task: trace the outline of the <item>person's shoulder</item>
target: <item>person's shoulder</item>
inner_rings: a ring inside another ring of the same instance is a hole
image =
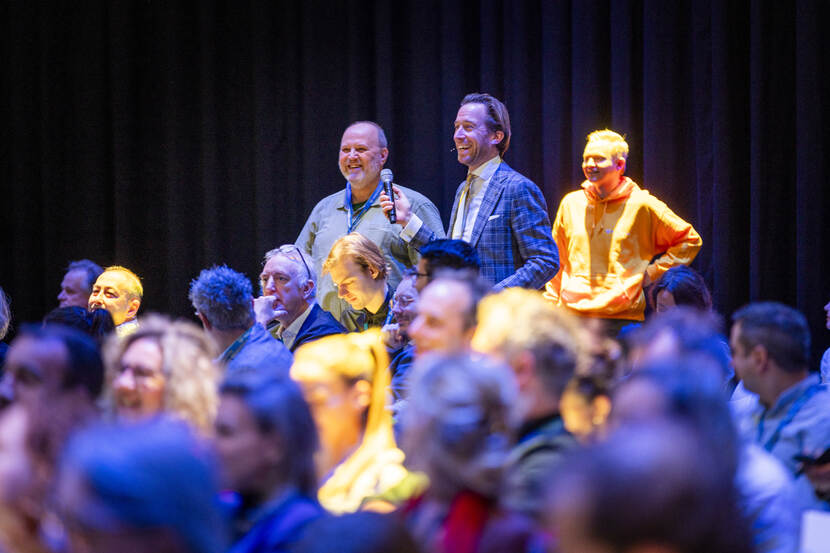
[[[493,177],[499,177],[506,183],[526,184],[529,183],[535,185],[532,180],[513,168],[507,163],[505,161],[501,161]]]
[[[561,203],[583,202],[587,203],[587,197],[584,190],[580,186],[579,188],[566,193],[562,198]]]
[[[345,187],[319,200],[311,212],[317,212],[321,210],[333,208],[343,204],[345,197]]]
[[[413,206],[417,204],[429,204],[434,206],[434,202],[426,196],[420,192],[411,188],[395,184],[404,192],[404,193],[411,202]]]
[[[491,182],[497,182],[502,186],[506,193],[513,195],[527,195],[528,193],[541,195],[541,190],[536,183],[526,176],[509,166],[506,162],[502,161],[493,176]]]

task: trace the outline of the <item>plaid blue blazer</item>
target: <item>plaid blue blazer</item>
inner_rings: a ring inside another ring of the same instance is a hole
[[[491,179],[480,207],[471,236],[471,244],[476,248],[482,264],[481,275],[495,284],[495,288],[520,287],[540,289],[556,274],[559,268],[558,250],[552,238],[551,226],[544,197],[538,186],[502,161]],[[434,233],[424,224],[412,240],[417,247],[435,239]],[[465,183],[463,180],[456,191],[447,236],[451,233],[457,213],[459,201]]]

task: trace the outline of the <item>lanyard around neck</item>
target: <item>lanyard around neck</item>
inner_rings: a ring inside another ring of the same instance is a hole
[[[345,196],[345,206],[348,212],[348,233],[351,233],[358,224],[362,217],[375,202],[379,196],[383,188],[382,183],[379,183],[377,187],[369,198],[359,210],[355,214],[352,203],[352,198],[351,183],[347,181]]]
[[[777,443],[784,428],[789,425],[800,410],[813,395],[821,388],[821,384],[813,384],[804,391],[793,403],[769,439],[762,445],[767,452],[771,452]],[[757,442],[760,443],[763,434],[764,420],[767,411],[765,410],[761,417],[758,426]]]

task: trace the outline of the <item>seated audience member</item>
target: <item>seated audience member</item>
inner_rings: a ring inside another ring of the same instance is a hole
[[[427,243],[420,250],[421,257],[417,266],[415,287],[419,293],[432,281],[436,273],[443,269],[468,270],[476,274],[480,272],[481,264],[478,254],[475,248],[467,242],[459,239],[438,239]]]
[[[5,357],[8,347],[6,343],[2,341],[5,337],[9,328],[11,320],[11,314],[9,306],[9,300],[1,286],[0,289],[0,374],[1,376]]]
[[[390,357],[390,372],[392,381],[391,388],[396,400],[400,400],[405,392],[405,381],[414,358],[414,346],[409,335],[409,327],[417,313],[418,291],[414,285],[416,277],[414,274],[405,274],[395,292],[390,307],[394,322],[384,326],[383,330],[388,352]]]
[[[702,276],[693,269],[684,265],[680,265],[671,268],[663,274],[651,290],[656,312],[660,313],[677,306],[684,305],[704,311],[712,311],[712,300],[711,295]]]
[[[580,339],[583,331],[576,320],[563,311],[552,309],[539,292],[518,288],[509,288],[483,299],[478,310],[479,321],[472,344],[475,350],[488,354],[506,363],[513,369],[518,387],[521,424],[517,434],[517,443],[510,452],[505,488],[502,498],[505,506],[535,518],[539,517],[544,504],[544,486],[565,451],[578,445],[575,438],[566,430],[560,412],[560,399],[566,385],[573,375],[582,357]]]
[[[88,300],[88,310],[105,309],[111,314],[118,335],[123,336],[136,331],[138,324],[136,318],[143,296],[143,287],[137,275],[125,267],[117,266],[111,266],[106,268],[96,280]]]
[[[350,331],[362,331],[372,327],[381,327],[387,322],[392,291],[387,282],[388,268],[382,252],[375,243],[356,232],[352,232],[336,241],[323,265],[322,274],[330,274],[339,296],[349,304],[351,308],[342,312],[340,322]]]
[[[646,323],[628,336],[629,360],[632,369],[647,365],[651,362],[669,357],[690,353],[704,354],[717,364],[725,381],[729,380],[732,372],[730,350],[725,338],[720,332],[721,320],[715,313],[702,311],[688,307],[675,307],[669,310],[657,314]]]
[[[771,302],[748,304],[734,313],[730,340],[735,371],[749,391],[758,395],[758,403],[751,413],[751,425],[747,430],[747,437],[779,459],[796,477],[796,485],[801,496],[808,506],[821,510],[830,510],[830,498],[823,494],[819,497],[802,470],[802,463],[797,456],[815,457],[830,448],[830,391],[827,386],[820,383],[818,374],[809,371],[810,333],[806,320],[800,312],[782,304]]]
[[[57,297],[60,308],[76,306],[86,309],[94,284],[103,271],[100,266],[88,259],[77,260],[70,262],[67,268],[61,284],[61,291]]]
[[[721,332],[721,319],[715,312],[706,312],[686,306],[678,306],[653,316],[644,325],[626,337],[629,347],[629,363],[634,370],[657,360],[669,359],[688,354],[703,355],[715,362],[721,372],[725,395],[729,398],[734,417],[742,433],[751,412],[757,402],[756,396],[746,390],[738,375],[733,371],[731,354],[728,343]]]
[[[43,325],[50,325],[54,324],[66,326],[76,329],[92,337],[100,346],[105,338],[114,331],[115,327],[111,316],[108,311],[101,309],[89,311],[84,307],[70,306],[68,307],[58,307],[47,313],[43,320]]]
[[[735,504],[733,494],[725,493],[730,484],[708,463],[701,460],[699,439],[683,425],[653,422],[649,424],[629,425],[617,430],[606,440],[574,452],[553,476],[549,527],[559,542],[555,550],[561,553],[627,553],[648,552],[675,553],[749,553],[753,551],[745,522]]]
[[[207,434],[211,432],[218,402],[217,389],[219,371],[214,362],[213,342],[195,325],[181,320],[173,322],[160,315],[151,314],[141,319],[141,327],[134,333],[122,338],[111,337],[104,348],[109,406],[120,419],[131,420],[150,418],[163,413],[177,417],[189,423],[196,429]]]
[[[830,384],[830,347],[823,354],[820,364],[820,371],[821,381],[826,384]],[[826,314],[826,328],[830,331],[830,301],[824,307]]]
[[[720,368],[711,359],[699,354],[686,354],[653,364],[633,374],[615,390],[613,419],[616,424],[664,419],[670,419],[688,426],[701,440],[701,462],[710,465],[712,471],[724,470],[724,480],[734,482],[734,486],[724,487],[724,493],[738,492],[739,507],[749,522],[756,551],[760,553],[793,553],[797,548],[799,507],[792,479],[780,462],[753,443],[738,438],[724,397],[720,380]]]
[[[70,442],[61,462],[57,492],[57,511],[68,533],[68,551],[135,553],[220,553],[226,551],[227,538],[226,529],[216,497],[218,490],[214,464],[205,445],[199,442],[183,423],[160,418],[135,424],[111,424],[94,426],[75,435]]]
[[[431,483],[424,494],[408,503],[402,512],[413,535],[417,537],[423,550],[448,553],[498,552],[526,552],[539,545],[531,520],[503,509],[498,500],[503,487],[505,464],[509,456],[514,433],[519,421],[516,410],[517,393],[515,379],[508,368],[484,358],[473,358],[468,355],[430,356],[416,362],[411,378],[409,400],[402,416],[403,434],[402,441],[409,469],[424,471]]]
[[[54,398],[72,393],[83,403],[93,404],[102,390],[104,376],[99,349],[90,337],[72,329],[59,326],[34,327],[28,326],[23,328],[9,348],[3,378],[0,384],[0,395],[8,402],[22,403],[27,409],[36,410],[50,403]]]
[[[465,271],[455,271],[448,270],[438,273],[437,277],[421,292],[417,305],[417,314],[410,325],[409,332],[418,357],[432,352],[450,354],[467,351],[476,328],[477,320],[477,307],[482,298],[492,290],[492,286],[478,276]]]
[[[305,343],[328,335],[345,333],[346,329],[328,312],[322,309],[316,302],[316,278],[309,266],[304,253],[295,245],[284,245],[266,253],[264,266],[260,276],[261,291],[263,295],[255,300],[254,305],[257,321],[264,326],[292,352]]]
[[[293,357],[284,345],[272,337],[261,324],[257,323],[254,318],[252,286],[247,277],[225,266],[214,266],[213,268],[202,270],[198,278],[191,282],[189,294],[189,298],[206,333],[214,343],[216,350],[222,352],[217,360],[225,365],[228,373],[239,367],[246,367],[279,371],[287,376]]]
[[[421,553],[415,541],[401,520],[395,515],[364,511],[319,519],[309,526],[305,536],[292,553],[330,553],[334,551],[338,553]]]
[[[611,410],[611,403],[608,383],[599,376],[581,375],[575,375],[565,387],[560,402],[560,411],[565,428],[578,440],[582,443],[590,443],[602,436],[608,416]]]
[[[318,498],[323,507],[334,513],[353,512],[360,508],[365,499],[380,495],[401,484],[408,474],[403,466],[404,454],[397,448],[392,428],[392,417],[387,404],[389,383],[388,360],[379,330],[375,329],[367,332],[328,336],[303,346],[296,351],[290,376],[300,384],[315,421],[321,444],[317,460],[317,474],[322,478]]]
[[[325,514],[316,499],[317,483],[313,456],[317,448],[317,435],[309,408],[297,384],[278,373],[269,375],[258,369],[246,371],[242,369],[227,376],[220,388],[220,402],[215,425],[215,447],[219,457],[224,484],[238,496],[233,522],[233,545],[229,553],[244,553],[285,551],[300,538],[307,524]]]
[[[104,369],[97,346],[90,338],[70,328],[58,327],[41,328],[32,326],[22,328],[10,349],[4,386],[17,400],[0,414],[0,550],[22,553],[45,552],[49,550],[43,540],[46,505],[52,488],[55,469],[64,444],[70,433],[94,419],[98,415],[95,402],[102,388]]]

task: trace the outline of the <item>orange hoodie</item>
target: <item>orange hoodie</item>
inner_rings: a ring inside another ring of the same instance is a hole
[[[644,274],[648,273],[652,283],[673,266],[691,263],[702,245],[702,239],[692,226],[672,212],[664,203],[640,188],[633,180],[625,176],[618,186],[605,198],[601,200],[589,180],[582,183],[583,190],[569,193],[562,199],[553,226],[553,238],[559,250],[561,266],[559,272],[546,286],[545,297],[583,316],[644,320],[645,299],[642,289]],[[652,263],[652,259],[659,254],[663,254]]]

